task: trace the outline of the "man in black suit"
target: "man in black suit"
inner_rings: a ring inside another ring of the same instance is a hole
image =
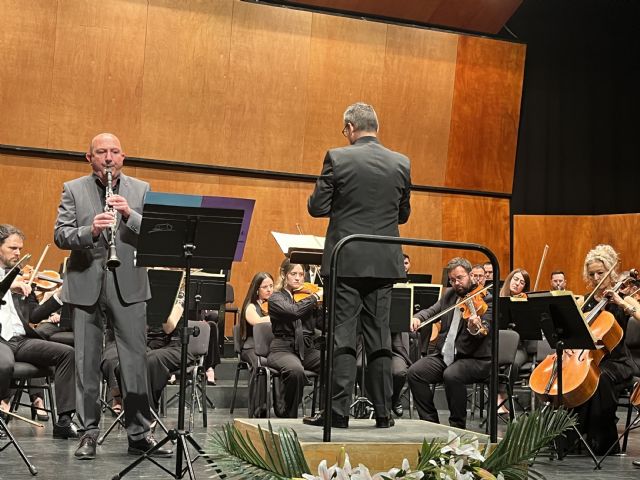
[[[399,236],[398,225],[407,222],[410,212],[410,162],[407,157],[384,147],[377,138],[378,122],[374,108],[361,102],[348,107],[343,116],[344,126],[342,133],[349,141],[349,146],[329,150],[326,154],[321,174],[308,203],[308,211],[314,217],[329,217],[330,221],[326,236],[322,268],[323,275],[329,275],[331,252],[338,241],[352,233]],[[369,393],[375,409],[376,427],[391,427],[390,417],[392,388],[391,367],[391,342],[389,328],[389,317],[392,285],[395,280],[405,278],[401,245],[356,242],[348,245],[342,250],[338,264],[335,316],[333,398],[332,424],[346,429],[356,373],[356,332],[359,321],[363,332],[371,388]],[[306,423],[321,424],[323,419],[308,419]]]
[[[4,304],[0,306],[0,401],[9,398],[10,384],[16,361],[30,363],[40,367],[55,366],[56,401],[59,417],[53,429],[53,438],[77,438],[77,431],[71,420],[75,407],[75,382],[74,349],[69,346],[45,340],[29,325],[29,321],[36,323],[44,319],[60,308],[61,304],[54,296],[39,306],[29,284],[17,278],[3,298]],[[3,223],[0,227],[0,278],[4,278],[5,269],[12,268],[19,261],[25,235],[16,227]]]
[[[489,308],[482,317],[472,316],[467,320],[461,318],[459,307],[441,317],[441,330],[436,341],[436,347],[433,353],[417,361],[409,368],[408,379],[420,419],[440,423],[433,399],[432,384],[443,382],[450,413],[449,422],[452,427],[466,428],[467,384],[485,381],[490,374],[491,362],[490,320],[491,316],[491,295],[486,295],[485,300]],[[472,267],[467,259],[456,257],[447,264],[448,279],[451,286],[436,304],[416,314],[412,321],[412,330],[416,329],[420,323],[456,304],[476,286],[470,274]]]

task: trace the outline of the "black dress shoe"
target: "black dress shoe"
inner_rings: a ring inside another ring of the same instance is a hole
[[[632,463],[633,466],[638,467],[640,468],[640,460],[634,460]]]
[[[75,424],[71,422],[72,423],[66,424],[55,424],[53,428],[53,439],[60,439],[79,438],[79,434],[77,428]]]
[[[402,403],[399,402],[392,407],[393,413],[395,413],[398,417],[402,417],[403,415],[403,408]]]
[[[349,417],[338,414],[335,412],[333,412],[331,417],[331,423],[333,428],[348,428]],[[303,417],[303,424],[315,426],[324,426],[324,413],[319,413],[312,417]]]
[[[131,455],[141,455],[149,450],[158,444],[158,443],[153,436],[150,435],[142,439],[136,441],[129,439],[128,448],[128,453]],[[150,454],[153,456],[162,457],[170,457],[173,453],[172,449],[164,448],[159,448]]]
[[[34,420],[37,418],[38,421],[43,421],[41,422],[47,421],[49,420],[49,416],[46,412],[46,411],[42,414],[38,413],[43,410],[41,410],[36,407],[32,404],[31,409],[31,419]]]
[[[376,417],[376,428],[389,428],[394,426],[395,422],[393,418],[389,416],[390,417]]]
[[[96,438],[90,435],[84,435],[81,439],[80,444],[74,455],[77,458],[81,460],[88,460],[95,459],[96,455]]]

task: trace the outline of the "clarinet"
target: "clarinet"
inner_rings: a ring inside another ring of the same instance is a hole
[[[106,265],[109,270],[113,270],[119,266],[120,266],[121,262],[117,255],[115,240],[117,224],[116,220],[117,216],[115,209],[108,204],[107,200],[113,195],[112,178],[112,172],[111,167],[106,167],[105,172],[107,181],[105,199],[105,212],[111,213],[114,217],[114,221],[109,229],[108,240],[108,258],[106,262]]]

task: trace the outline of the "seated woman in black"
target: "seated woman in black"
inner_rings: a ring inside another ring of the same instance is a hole
[[[239,325],[242,349],[240,355],[241,360],[248,363],[253,371],[257,364],[257,357],[255,353],[255,345],[253,337],[253,326],[259,323],[270,322],[270,318],[268,313],[268,300],[272,295],[274,287],[273,277],[268,272],[258,272],[253,278],[251,282],[241,310]]]
[[[314,346],[313,339],[315,324],[314,309],[322,299],[322,289],[297,302],[294,299],[294,292],[302,289],[304,281],[304,267],[299,264],[291,264],[287,258],[281,265],[280,274],[276,291],[269,300],[269,315],[271,320],[274,337],[270,347],[270,353],[268,357],[268,365],[273,368],[279,370],[281,379],[283,383],[283,395],[284,411],[276,413],[289,418],[296,418],[298,414],[298,407],[303,397],[303,388],[308,382],[303,370],[308,370],[318,373],[320,364],[320,352]]]

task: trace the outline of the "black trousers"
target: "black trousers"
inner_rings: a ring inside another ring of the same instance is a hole
[[[55,366],[55,392],[57,409],[59,413],[69,413],[75,411],[75,382],[74,351],[73,347],[55,342],[21,336],[7,341],[0,339],[0,399],[6,399],[9,395],[9,388],[14,369],[15,361],[31,363],[39,367]]]
[[[293,339],[289,340],[277,338],[274,338],[271,344],[267,364],[280,372],[280,379],[282,383],[282,387],[283,407],[281,412],[277,412],[279,415],[288,418],[297,418],[299,406],[303,398],[303,390],[308,380],[303,370],[311,371],[315,373],[319,373],[320,361],[320,351],[310,346],[305,348],[304,357],[303,361],[294,350],[294,343]],[[310,343],[305,340],[305,344]]]
[[[153,408],[157,411],[159,406],[159,401],[161,394],[167,383],[172,373],[180,369],[181,363],[181,345],[179,343],[168,345],[158,349],[147,351],[147,357],[148,375],[149,383],[148,387],[151,398]],[[188,353],[188,362],[193,363],[193,356]]]
[[[449,423],[452,427],[466,428],[467,384],[485,381],[490,374],[491,364],[490,360],[481,360],[470,358],[457,359],[451,365],[447,366],[439,353],[419,360],[410,367],[408,373],[409,384],[419,416],[423,420],[440,423],[437,410],[434,404],[433,393],[431,384],[444,383],[445,392],[450,412]]]
[[[333,371],[333,389],[332,408],[338,414],[348,416],[357,373],[356,358],[356,345],[358,325],[362,331],[367,359],[367,377],[368,395],[374,406],[376,418],[389,416],[391,408],[392,386],[391,361],[391,337],[389,329],[389,319],[392,283],[389,279],[366,278],[339,278],[336,287],[336,299]]]

